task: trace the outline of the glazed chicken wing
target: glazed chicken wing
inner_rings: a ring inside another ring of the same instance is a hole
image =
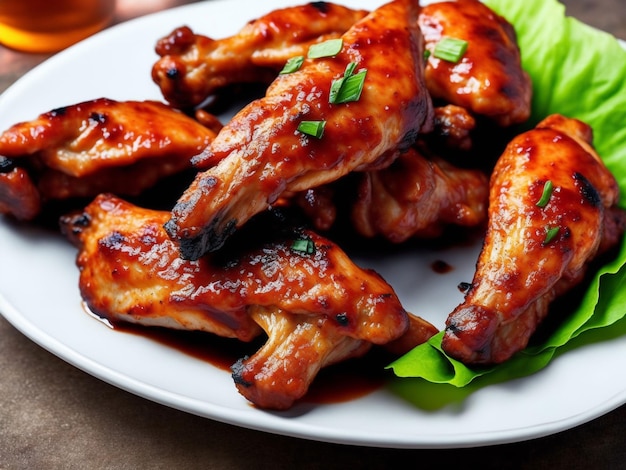
[[[625,212],[617,208],[618,188],[616,181],[592,147],[591,129],[585,123],[553,114],[534,129],[520,135],[513,140],[498,161],[491,179],[488,229],[471,286],[463,303],[452,312],[447,320],[442,346],[449,355],[468,364],[501,363],[525,347],[530,337],[547,314],[551,301],[580,281],[588,264],[599,252],[604,251],[619,241],[626,225]]]
[[[120,102],[108,99],[98,99],[49,111],[31,121],[15,124],[0,135],[0,213],[10,214],[21,220],[31,220],[38,215],[47,201],[81,197],[92,197],[101,192],[108,191],[123,195],[137,195],[163,178],[192,168],[191,158],[200,152],[214,139],[216,132],[161,103],[132,101]]]
[[[276,76],[291,57],[304,55],[311,44],[340,36],[368,13],[363,10],[353,10],[336,4],[324,2],[313,2],[308,4],[275,10],[245,25],[242,30],[233,36],[217,40],[195,33],[184,25],[157,42],[156,51],[161,58],[153,65],[152,78],[168,102],[177,107],[186,108],[198,105],[218,90],[230,84],[257,82],[269,84]]]
[[[331,317],[324,317],[294,314],[280,309],[255,306],[249,309],[250,316],[264,329],[268,336],[267,342],[253,356],[242,358],[232,366],[233,378],[240,393],[258,406],[274,409],[285,409],[293,403],[294,399],[303,395],[318,372],[323,367],[365,354],[373,346],[369,342],[346,335],[336,327],[335,322]],[[426,341],[437,332],[434,326],[417,316],[410,315],[408,331],[397,339],[385,344],[383,348],[393,354],[401,355]]]
[[[362,235],[369,237],[380,235],[394,243],[403,242],[412,237],[433,237],[439,235],[446,226],[455,225],[468,227],[477,226],[486,220],[489,185],[487,176],[482,172],[477,170],[457,168],[440,157],[426,155],[415,147],[398,157],[388,168],[364,173],[358,189],[358,197],[352,208],[352,219],[355,230]]]
[[[401,149],[410,147],[418,134],[432,126],[432,104],[422,82],[423,60],[421,35],[417,26],[418,4],[410,0],[396,0],[377,9],[354,26],[342,38],[341,51],[334,56],[306,60],[298,71],[278,77],[269,88],[265,97],[248,105],[225,126],[209,147],[204,159],[200,158],[197,164],[209,166],[208,170],[199,175],[178,201],[166,226],[168,233],[180,245],[182,257],[196,259],[205,252],[218,249],[232,232],[243,225],[251,216],[266,209],[284,194],[293,193],[334,181],[354,170],[366,170],[388,165]],[[328,103],[332,81],[342,78],[350,64],[355,65],[354,74],[365,72],[364,85],[359,100],[344,103]],[[311,136],[298,129],[303,120],[326,124],[321,137]]]
[[[528,74],[522,69],[519,49],[515,32],[511,24],[478,0],[457,0],[432,3],[423,8],[419,18],[419,24],[424,36],[426,49],[430,52],[425,73],[427,87],[434,99],[463,107],[478,115],[486,116],[502,126],[524,122],[530,115],[532,84]],[[468,47],[462,58],[456,63],[438,58],[434,52],[436,46],[444,36],[468,41]]]
[[[318,370],[324,365],[362,353],[373,344],[383,345],[406,334],[409,327],[408,316],[391,287],[377,273],[357,267],[337,245],[308,230],[289,230],[252,222],[218,252],[194,261],[180,259],[178,250],[162,228],[170,213],[140,208],[111,195],[99,195],[82,213],[64,216],[61,221],[62,232],[79,247],[80,291],[87,307],[96,314],[112,321],[188,330],[200,330],[249,341],[265,330],[269,338],[262,351],[235,367],[234,377],[243,395],[261,407],[286,408],[305,393]],[[422,320],[424,341],[435,332],[434,327]]]

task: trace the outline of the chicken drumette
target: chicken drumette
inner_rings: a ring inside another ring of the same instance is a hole
[[[92,197],[103,191],[135,196],[164,178],[192,168],[191,158],[200,152],[216,137],[216,131],[203,126],[191,118],[161,103],[149,101],[129,101],[121,102],[102,98],[52,110],[31,121],[16,124],[0,134],[0,212],[25,220],[32,220],[41,212],[46,203],[52,200]]]
[[[590,261],[619,241],[626,225],[625,212],[616,207],[619,189],[615,180],[593,148],[591,129],[583,122],[552,114],[534,129],[520,135],[512,141],[498,161],[490,182],[489,221],[484,246],[479,257],[475,275],[465,299],[448,317],[442,345],[447,354],[468,364],[502,363],[527,345],[529,338],[547,314],[552,301],[580,281]]]
[[[278,77],[269,88],[265,97],[248,105],[224,127],[199,163],[210,168],[199,175],[178,201],[166,226],[168,233],[180,245],[182,257],[196,259],[205,252],[218,249],[232,232],[243,225],[251,216],[266,209],[282,196],[334,181],[354,170],[367,170],[388,165],[397,155],[398,151],[410,147],[420,132],[431,128],[433,115],[430,97],[423,85],[423,60],[422,37],[417,26],[418,4],[410,0],[397,0],[379,8],[352,27],[342,38],[341,50],[332,56],[306,60],[298,71]],[[329,97],[333,81],[341,79],[353,65],[353,74],[365,73],[362,93],[358,99],[345,103],[330,103]],[[325,125],[322,136],[310,136],[298,127],[304,121]]]
[[[328,2],[313,2],[308,4],[275,10],[247,24],[235,35],[222,39],[214,39],[195,33],[186,26],[179,27],[170,34],[157,42],[156,51],[161,57],[153,66],[152,76],[166,100],[176,107],[187,108],[201,104],[207,98],[227,85],[258,82],[268,84],[272,81],[291,57],[305,55],[309,46],[314,43],[341,36],[355,23],[368,13],[363,10],[354,10]]]
[[[477,115],[486,116],[502,126],[524,122],[530,115],[532,84],[528,75],[522,68],[519,48],[515,32],[511,24],[478,0],[457,0],[432,3],[423,8],[419,18],[419,24],[424,36],[426,49],[430,52],[425,71],[426,85],[435,100],[460,106]],[[441,59],[435,52],[437,45],[445,37],[467,41],[467,50],[458,62]]]
[[[430,238],[439,235],[445,227],[452,225],[468,227],[475,227],[483,223],[487,216],[487,203],[489,187],[486,174],[478,170],[458,168],[440,157],[428,155],[425,151],[415,147],[398,157],[388,168],[364,173],[359,184],[358,196],[352,207],[352,220],[354,228],[359,234],[369,237],[380,235],[394,243],[401,243],[412,237]]]
[[[249,342],[265,330],[269,339],[257,354],[239,361],[233,369],[233,376],[240,392],[258,406],[279,409],[287,408],[304,395],[319,369],[326,365],[362,354],[374,344],[383,345],[409,336],[414,345],[427,339],[437,331],[433,326],[416,316],[409,317],[391,287],[377,273],[357,267],[337,245],[313,232],[302,229],[286,229],[284,220],[277,218],[280,228],[265,220],[258,223],[252,221],[220,250],[195,261],[183,260],[163,228],[169,212],[143,209],[111,195],[100,195],[80,213],[64,216],[61,221],[62,232],[80,249],[77,260],[80,271],[79,285],[82,296],[90,311],[113,322],[131,322],[143,325],[189,330],[200,330]]]

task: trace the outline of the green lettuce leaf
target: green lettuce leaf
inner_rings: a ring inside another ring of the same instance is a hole
[[[574,18],[565,16],[565,6],[555,0],[527,0],[523,2],[511,0],[483,0],[486,4],[513,24],[516,30],[521,51],[523,66],[533,80],[533,114],[530,123],[534,125],[549,114],[558,113],[584,121],[591,125],[594,131],[594,145],[600,155],[619,181],[622,194],[626,194],[626,115],[626,51],[613,36],[584,24]],[[626,208],[626,198],[622,198],[621,205]]]
[[[554,0],[483,0],[493,9],[513,24],[517,32],[524,66],[532,78],[534,88],[532,126],[549,114],[558,113],[587,122],[594,129],[594,146],[618,181],[622,192],[626,195],[626,51],[613,36],[590,27],[565,14],[565,6]],[[626,333],[626,255],[626,241],[623,241],[616,258],[598,270],[577,305],[567,307],[574,311],[538,343],[530,346],[503,364],[488,368],[470,368],[446,355],[441,349],[442,332],[398,359],[389,366],[398,377],[418,379],[396,382],[394,386],[397,392],[424,407],[437,407],[437,404],[422,402],[437,397],[441,401],[462,400],[467,394],[484,385],[529,375],[545,367],[555,355],[585,343]],[[437,393],[421,393],[438,385]],[[626,207],[626,198],[622,198],[619,205]]]

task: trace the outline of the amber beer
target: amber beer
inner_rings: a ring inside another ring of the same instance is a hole
[[[102,29],[110,23],[113,17],[115,6],[115,0],[0,0],[0,44],[18,50],[32,52],[55,52],[77,42]]]

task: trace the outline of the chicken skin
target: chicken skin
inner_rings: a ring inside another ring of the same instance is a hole
[[[476,115],[485,116],[502,126],[508,126],[526,121],[530,114],[532,90],[532,83],[527,73],[522,69],[519,49],[515,32],[511,24],[478,0],[458,0],[432,3],[423,8],[419,18],[419,24],[425,39],[425,46],[429,53],[425,74],[427,87],[434,99],[465,108]],[[439,58],[434,51],[443,37],[453,38],[468,41],[467,50],[459,61],[453,62]]]
[[[156,52],[161,58],[153,65],[152,76],[168,103],[180,108],[187,108],[199,105],[217,91],[231,84],[256,82],[268,84],[272,81],[291,57],[305,55],[311,44],[340,36],[368,13],[363,10],[353,10],[336,4],[324,2],[313,2],[308,4],[275,10],[247,24],[236,34],[230,37],[216,40],[193,32],[190,28],[183,26],[176,29],[169,35],[159,40],[156,46]]]
[[[444,228],[450,225],[470,227],[478,226],[486,220],[489,185],[487,176],[479,170],[457,168],[440,157],[432,156],[426,157],[424,152],[414,147],[394,161],[390,166],[384,169],[364,173],[358,189],[358,196],[352,208],[352,220],[355,230],[363,236],[372,237],[379,235],[394,243],[401,243],[413,237],[430,238],[441,234]]]
[[[218,249],[231,233],[243,225],[250,217],[266,209],[281,197],[334,181],[350,172],[383,167],[389,164],[400,151],[411,146],[419,133],[432,127],[433,113],[431,99],[423,85],[423,61],[422,38],[417,26],[418,4],[410,0],[398,0],[380,7],[355,25],[342,37],[341,50],[333,56],[305,60],[298,72],[279,76],[270,86],[265,97],[249,104],[222,129],[198,164],[210,168],[198,176],[178,201],[166,226],[168,233],[179,244],[182,257],[195,260],[205,252]],[[340,80],[353,64],[353,74],[365,73],[360,99],[345,103],[329,103],[332,81]],[[322,136],[312,136],[298,128],[303,121],[325,125]]]
[[[216,132],[161,103],[148,101],[131,101],[121,102],[102,98],[53,110],[42,115],[31,121],[15,124],[0,135],[0,213],[9,214],[21,220],[32,220],[40,213],[48,201],[92,197],[103,191],[124,195],[137,195],[164,178],[192,168],[191,158],[200,152],[216,137]]]
[[[304,395],[319,369],[325,365],[363,353],[373,344],[384,345],[409,333],[409,317],[392,289],[377,273],[357,267],[337,245],[313,232],[302,229],[287,229],[281,217],[274,223],[252,221],[219,251],[194,261],[182,259],[163,228],[169,212],[141,208],[114,196],[104,194],[99,196],[80,213],[64,216],[61,220],[62,232],[80,249],[76,260],[80,271],[79,285],[82,298],[92,312],[115,323],[122,322],[187,330],[200,330],[248,342],[266,330],[268,341],[258,354],[241,361],[234,369],[234,378],[242,394],[259,406],[280,409],[287,408]],[[420,318],[423,342],[437,330]]]
[[[530,337],[548,313],[550,303],[581,280],[590,261],[619,241],[626,225],[626,214],[616,206],[619,191],[616,181],[592,147],[592,133],[590,127],[580,121],[552,114],[531,130],[513,139],[497,162],[490,183],[490,198],[488,230],[478,261],[474,278],[463,302],[448,317],[442,345],[447,354],[467,364],[501,363],[526,346]]]

